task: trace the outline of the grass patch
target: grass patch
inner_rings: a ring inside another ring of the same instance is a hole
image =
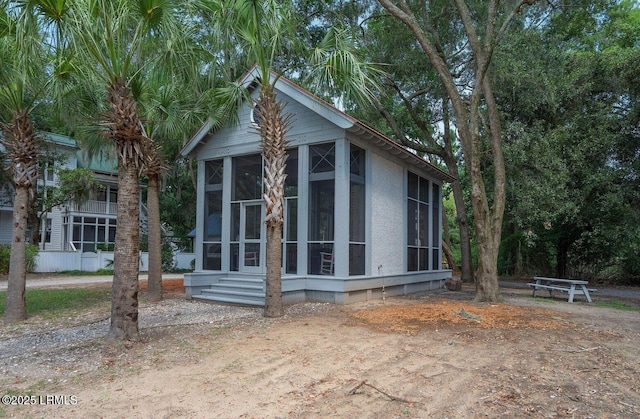
[[[94,276],[113,275],[113,269],[100,269],[97,271],[85,271],[77,270],[61,271],[55,273],[57,274],[73,276]]]
[[[65,288],[63,289],[27,289],[25,297],[26,299],[26,311],[28,316],[38,315],[55,316],[65,311],[72,309],[82,309],[110,301],[111,289],[93,289],[71,288]],[[6,291],[0,292],[0,315],[4,316],[6,301]]]
[[[638,307],[634,305],[624,301],[618,300],[611,300],[607,301],[595,301],[596,306],[602,307],[606,307],[611,308],[623,310],[629,310],[631,311],[638,310]]]
[[[560,301],[552,297],[536,297],[538,296],[534,297],[534,300],[538,302],[547,302],[556,303]]]

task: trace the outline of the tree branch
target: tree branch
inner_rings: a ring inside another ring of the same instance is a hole
[[[357,391],[364,386],[367,386],[371,388],[384,395],[393,401],[397,401],[405,403],[417,403],[412,401],[411,401],[395,396],[391,395],[380,389],[370,384],[365,381],[360,382],[357,386],[347,393],[347,395],[352,395],[356,394]]]

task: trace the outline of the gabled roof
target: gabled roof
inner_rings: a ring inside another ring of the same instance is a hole
[[[42,132],[42,135],[45,141],[45,142],[59,146],[77,149],[78,147],[75,139],[64,135],[47,132]]]
[[[58,147],[64,147],[74,149],[76,150],[77,166],[79,168],[87,168],[93,170],[94,172],[108,175],[117,174],[117,161],[113,158],[102,152],[100,152],[90,158],[85,153],[81,151],[75,139],[69,136],[47,132],[41,132],[42,135],[46,143],[52,144]]]
[[[365,139],[375,146],[399,158],[408,164],[426,172],[438,179],[448,182],[453,182],[456,178],[402,146],[393,140],[356,119],[348,115],[285,77],[280,76],[276,84],[276,89],[343,129]],[[208,120],[184,146],[180,153],[184,156],[190,155],[212,129],[212,125]],[[258,69],[255,66],[238,81],[249,88],[259,76]],[[272,72],[272,78],[278,77],[276,73]]]

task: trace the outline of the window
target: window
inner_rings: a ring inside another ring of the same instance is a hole
[[[203,243],[203,270],[221,270],[221,252],[222,200],[223,160],[214,160],[205,162],[205,209],[204,220]]]
[[[235,157],[233,160],[233,183],[234,187],[232,191],[232,201],[236,201],[256,199],[261,199],[262,195],[262,157],[259,153],[254,155]]]
[[[256,127],[260,127],[260,105],[256,102],[252,108],[251,107],[250,119],[251,123]]]
[[[350,173],[349,218],[349,275],[365,275],[365,206],[365,151],[351,144],[350,151]]]
[[[113,204],[117,203],[118,201],[118,191],[116,187],[112,186],[110,186],[109,189],[109,202]]]
[[[335,144],[331,143],[309,146],[309,214],[308,237],[308,274],[333,275],[333,265],[335,189]]]
[[[413,173],[408,172],[407,187],[407,271],[422,271],[429,270],[429,181]]]
[[[46,181],[53,182],[54,180],[54,162],[53,160],[49,160],[46,164],[45,179]]]
[[[112,250],[115,243],[116,225],[116,219],[89,217],[76,216],[70,217],[72,220],[71,240],[75,248],[84,252],[94,252],[97,250]],[[66,225],[70,221],[65,218]]]
[[[52,218],[47,217],[43,219],[42,226],[42,233],[41,238],[44,244],[52,243],[51,242]]]

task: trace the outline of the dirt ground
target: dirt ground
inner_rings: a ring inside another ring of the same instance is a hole
[[[68,380],[51,380],[34,370],[25,376],[12,378],[11,388],[31,394],[74,395],[76,402],[61,406],[3,407],[6,417],[91,418],[473,418],[481,417],[584,418],[640,418],[640,314],[637,301],[628,301],[636,310],[623,310],[585,302],[567,303],[565,299],[532,299],[529,290],[503,290],[505,304],[474,304],[472,287],[466,285],[461,292],[438,291],[417,296],[394,298],[345,306],[315,305],[313,310],[295,307],[282,318],[239,323],[221,327],[214,322],[173,327],[158,327],[142,331],[143,341],[125,345],[99,339],[89,353],[101,358],[97,369],[73,373]],[[184,299],[180,284],[175,284],[167,299]]]

